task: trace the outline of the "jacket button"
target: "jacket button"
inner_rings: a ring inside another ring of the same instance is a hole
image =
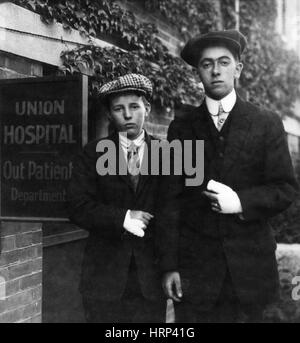
[[[224,137],[222,136],[220,136],[219,139],[220,142],[224,142]]]

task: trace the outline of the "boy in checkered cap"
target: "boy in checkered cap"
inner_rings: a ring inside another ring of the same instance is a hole
[[[165,303],[160,283],[160,277],[154,250],[154,227],[160,177],[140,174],[143,163],[150,163],[150,157],[145,152],[153,139],[143,128],[144,121],[151,109],[152,84],[147,77],[137,74],[127,74],[103,85],[99,91],[101,100],[106,104],[109,118],[116,132],[105,139],[114,143],[116,150],[116,164],[123,160],[127,165],[128,175],[99,175],[95,165],[104,152],[96,152],[96,147],[100,140],[89,143],[74,164],[74,170],[69,189],[70,219],[90,232],[84,258],[81,283],[81,290],[87,321],[92,322],[165,322]]]

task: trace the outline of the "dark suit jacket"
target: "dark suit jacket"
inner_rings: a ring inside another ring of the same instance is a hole
[[[210,132],[212,123],[205,102],[199,108],[195,108],[183,118],[174,120],[169,127],[168,139],[193,140],[204,140],[205,153],[204,160],[204,183],[198,187],[184,187],[184,178],[173,176],[167,178],[162,192],[164,205],[158,219],[159,231],[158,239],[162,271],[178,270],[181,274],[184,297],[188,300],[202,305],[203,310],[212,306],[219,294],[226,271],[229,270],[236,292],[242,303],[255,303],[263,305],[276,298],[278,291],[278,275],[275,254],[276,244],[267,219],[286,209],[292,202],[296,195],[297,184],[294,175],[282,122],[278,116],[238,99],[230,115],[230,121],[224,154],[216,157],[212,139]],[[212,211],[209,201],[202,193],[205,189],[208,181],[212,177],[236,191],[242,204],[244,220],[239,219],[238,215],[220,214]],[[216,158],[222,161],[221,165],[214,162]]]
[[[159,274],[158,261],[155,255],[154,242],[154,237],[155,218],[151,220],[143,238],[136,237],[124,230],[123,223],[127,209],[147,211],[155,215],[156,210],[159,182],[160,176],[141,175],[136,193],[133,189],[127,175],[111,175],[99,176],[96,171],[96,161],[103,154],[96,151],[97,140],[86,145],[83,151],[74,162],[74,168],[68,194],[70,219],[76,224],[89,231],[89,236],[85,251],[80,289],[84,296],[96,299],[109,301],[119,299],[122,295],[126,285],[128,269],[132,255],[134,255],[138,273],[138,277],[143,295],[150,301],[162,297],[162,292]],[[105,138],[112,140],[119,147],[118,134]],[[153,138],[146,134],[145,139],[148,146]],[[119,154],[117,148],[117,168],[118,166]],[[121,149],[121,159],[125,160]],[[145,154],[142,163],[147,161]]]

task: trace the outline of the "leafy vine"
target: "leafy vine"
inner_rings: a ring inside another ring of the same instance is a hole
[[[248,46],[244,58],[244,69],[242,74],[240,83],[241,87],[248,91],[249,100],[253,102],[264,106],[279,113],[281,116],[288,115],[293,115],[292,108],[295,101],[299,95],[300,73],[300,68],[299,60],[295,53],[284,48],[284,44],[281,38],[276,32],[275,24],[277,15],[276,0],[253,1],[240,0],[240,30],[248,37]],[[236,23],[236,18],[234,10],[234,0],[224,0],[221,2],[224,19],[225,29],[234,28]]]
[[[65,29],[78,29],[83,35],[96,37],[113,43],[119,47],[128,50],[127,54],[115,49],[102,49],[90,46],[63,53],[62,58],[65,72],[80,72],[84,63],[94,70],[93,81],[94,87],[118,74],[127,71],[139,70],[149,75],[154,83],[156,94],[156,100],[160,105],[172,107],[181,101],[195,103],[199,102],[203,96],[199,87],[196,73],[188,67],[178,58],[171,55],[159,39],[157,35],[158,30],[155,24],[139,22],[131,11],[122,8],[113,0],[76,0],[72,1],[64,0],[12,0],[17,4],[23,6],[39,13],[47,24],[55,20],[62,23]],[[246,90],[250,100],[263,105],[278,112],[282,115],[292,114],[293,104],[299,94],[300,72],[298,57],[292,52],[285,50],[281,38],[275,34],[274,24],[277,13],[275,0],[240,0],[240,30],[247,36],[249,44],[244,58],[245,64],[240,83],[241,87]],[[138,2],[149,11],[160,14],[170,25],[175,27],[184,39],[199,32],[203,33],[217,28],[222,24],[226,28],[234,28],[236,17],[234,10],[234,0],[223,0],[219,2],[220,7],[217,11],[216,1],[204,0],[142,0]],[[112,63],[113,69],[107,69],[107,63]]]
[[[203,92],[196,74],[177,57],[172,56],[157,36],[158,31],[155,25],[151,23],[139,23],[132,12],[121,8],[114,0],[99,0],[95,1],[85,0],[78,0],[72,1],[62,0],[58,2],[51,0],[14,0],[14,2],[39,13],[47,24],[55,20],[61,22],[65,29],[78,29],[83,35],[96,37],[113,43],[120,48],[126,49],[126,54],[123,50],[116,48],[102,48],[91,45],[78,48],[72,51],[64,51],[61,56],[63,63],[61,70],[66,73],[83,72],[86,67],[94,71],[91,81],[91,94],[96,94],[96,90],[105,82],[126,72],[143,72],[151,79],[154,85],[154,100],[159,106],[173,108],[183,102],[187,102],[196,104],[200,103],[203,97]]]
[[[145,8],[151,11],[155,11],[159,13],[167,20],[169,24],[176,28],[179,33],[185,40],[197,34],[215,30],[220,26],[221,19],[213,1],[207,0],[142,0],[143,4]]]
[[[146,74],[152,81],[154,88],[153,101],[161,107],[173,109],[183,103],[199,103],[201,100],[202,89],[195,79],[192,70],[184,66],[179,58],[170,58],[169,63],[154,64],[149,60],[145,59],[142,54],[137,54],[136,51],[128,52],[123,51],[115,47],[109,48],[102,48],[94,46],[86,46],[79,49],[70,51],[65,51],[61,56],[64,61],[67,61],[63,67],[63,71],[70,73],[81,72],[87,69],[94,69],[94,74],[91,79],[92,95],[96,96],[97,91],[102,84],[111,80],[118,76],[130,72]],[[190,92],[191,86],[196,91]]]

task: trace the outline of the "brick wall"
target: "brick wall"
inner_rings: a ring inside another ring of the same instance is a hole
[[[169,25],[162,16],[158,16],[158,13],[154,14],[147,11],[140,5],[138,1],[134,2],[126,0],[121,0],[123,1],[118,1],[118,4],[125,9],[132,11],[140,22],[150,22],[156,24],[158,31],[158,36],[164,44],[168,49],[171,54],[178,55],[183,43],[176,30]]]
[[[0,230],[1,247],[0,260],[0,323],[32,322],[34,323],[41,322],[42,284],[42,224],[38,223],[2,222]]]

